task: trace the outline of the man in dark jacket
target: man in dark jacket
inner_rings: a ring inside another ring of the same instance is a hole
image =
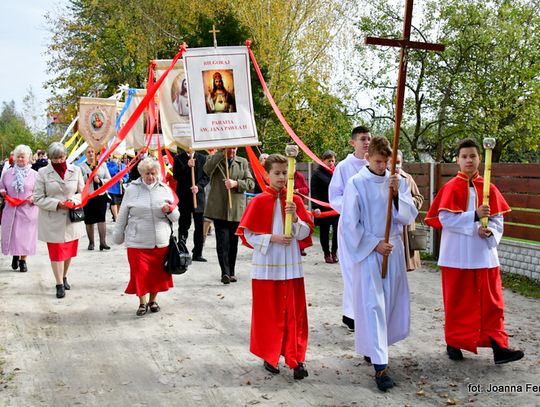
[[[192,251],[192,260],[197,261],[206,262],[207,260],[202,256],[202,252],[204,243],[203,226],[204,219],[203,215],[205,207],[205,194],[204,189],[209,181],[208,175],[203,171],[203,167],[206,161],[206,156],[197,152],[190,154],[184,151],[176,155],[174,159],[173,174],[174,178],[177,182],[176,192],[179,199],[179,208],[180,214],[178,236],[187,242],[188,232],[191,225],[191,218],[193,218],[195,228],[193,237],[194,247]],[[192,185],[192,167],[194,170],[194,175],[195,185]],[[197,208],[194,207],[194,194],[196,194]]]

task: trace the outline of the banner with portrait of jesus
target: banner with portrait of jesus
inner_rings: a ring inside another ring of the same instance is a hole
[[[78,126],[78,130],[87,143],[97,151],[101,149],[108,141],[116,135],[115,124],[116,119],[117,103],[115,99],[94,98],[88,97],[81,97],[80,100]]]
[[[160,121],[165,147],[169,147],[178,145],[187,150],[191,145],[191,126],[189,114],[188,95],[187,81],[185,77],[183,61],[178,61],[160,86],[158,93]],[[164,72],[171,64],[173,60],[157,60],[155,69],[156,79],[159,79]]]
[[[255,123],[251,89],[248,52],[245,46],[238,47],[188,48],[183,57],[189,92],[189,107],[193,138],[192,149],[201,149],[242,146],[259,144]]]

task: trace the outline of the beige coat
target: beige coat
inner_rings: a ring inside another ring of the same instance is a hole
[[[39,207],[38,224],[38,239],[45,242],[56,243],[60,243],[67,242],[78,239],[84,235],[84,222],[80,222],[72,223],[69,218],[69,213],[68,209],[58,209],[58,204],[67,200],[71,200],[75,203],[81,203],[81,193],[84,187],[83,177],[79,167],[72,165],[68,165],[63,181],[50,163],[47,166],[40,169],[37,178],[33,193],[34,204]]]
[[[421,267],[421,262],[420,255],[418,251],[410,250],[409,245],[409,241],[407,231],[416,229],[414,221],[413,223],[409,225],[404,227],[403,240],[404,242],[407,271],[411,271]],[[422,196],[416,183],[411,175],[405,172],[401,168],[400,174],[406,181],[409,186],[413,200],[414,204],[419,211],[422,206],[424,201],[424,197]]]

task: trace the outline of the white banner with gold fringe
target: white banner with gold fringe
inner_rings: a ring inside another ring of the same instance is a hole
[[[81,97],[79,109],[78,131],[89,145],[98,151],[112,138],[116,135],[115,125],[117,106],[117,101],[115,100],[101,98]]]
[[[127,134],[125,139],[126,149],[133,149],[138,150],[142,148],[146,145],[145,140],[145,115],[143,112],[139,117],[133,126]],[[132,99],[123,116],[120,128],[122,128],[132,115],[143,99],[146,95],[146,89],[137,89],[133,95]]]

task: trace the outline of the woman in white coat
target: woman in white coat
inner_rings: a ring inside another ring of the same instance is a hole
[[[67,279],[68,270],[72,259],[77,254],[79,238],[85,234],[82,222],[71,223],[67,201],[77,204],[82,200],[80,194],[85,186],[80,168],[66,163],[67,151],[62,143],[55,142],[50,145],[48,152],[50,163],[39,170],[33,194],[34,204],[39,207],[38,222],[38,239],[47,243],[51,264],[56,281],[56,298],[63,298],[66,290],[70,289]]]
[[[141,177],[130,183],[130,186],[126,189],[113,236],[114,242],[118,244],[125,243],[130,267],[130,279],[125,294],[136,294],[139,298],[139,306],[135,315],[141,316],[146,314],[149,308],[151,312],[158,312],[160,308],[156,301],[157,293],[166,291],[173,286],[172,276],[165,271],[164,264],[168,251],[169,238],[172,232],[172,223],[179,219],[179,211],[173,204],[174,199],[172,190],[164,183],[160,181],[160,169],[159,164],[154,158],[146,158],[139,163],[137,167]],[[147,302],[147,293],[149,297]]]

